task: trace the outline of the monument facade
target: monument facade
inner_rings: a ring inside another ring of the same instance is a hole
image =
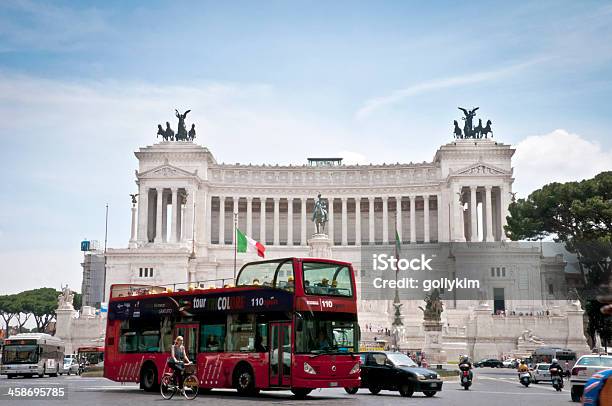
[[[476,329],[477,303],[444,303],[440,323],[440,335],[450,356],[471,351],[473,356],[497,356],[518,346],[518,339],[533,321],[525,319],[555,306],[561,318],[565,317],[564,304],[551,304],[556,296],[548,290],[549,280],[555,280],[555,288],[564,290],[565,259],[555,256],[546,258],[533,246],[522,248],[506,246],[503,230],[512,196],[514,148],[486,137],[491,129],[470,130],[436,150],[430,162],[399,164],[343,165],[338,161],[317,160],[316,165],[238,164],[219,163],[209,149],[193,142],[193,138],[173,140],[174,134],[160,128],[163,140],[134,152],[139,164],[135,176],[137,191],[132,198],[132,225],[128,247],[110,248],[107,254],[106,299],[112,283],[177,284],[208,287],[211,280],[231,280],[234,269],[234,212],[240,231],[266,245],[266,258],[312,255],[323,252],[336,259],[353,262],[360,283],[361,247],[394,243],[396,229],[402,244],[430,247],[449,242],[490,242],[486,253],[466,246],[454,253],[453,266],[478,266],[491,271],[488,314],[494,317],[501,305],[505,316],[525,315],[511,331],[500,325],[499,329],[517,337],[508,337],[503,345],[489,346],[486,355],[474,350],[469,334]],[[361,301],[359,308],[364,340],[372,339],[380,329],[390,328],[393,321],[392,301]],[[423,314],[418,308],[422,303],[405,303],[402,309],[404,323],[399,339],[400,348],[424,348]],[[540,293],[538,300],[507,300],[520,285],[518,279]],[[534,332],[549,344],[568,346],[564,333]],[[239,254],[238,264],[257,259],[256,255]],[[314,219],[325,210],[324,231]],[[177,112],[183,122],[179,133],[185,132],[184,116]]]

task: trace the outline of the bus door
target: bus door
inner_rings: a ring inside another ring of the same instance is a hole
[[[270,325],[270,382],[270,386],[290,386],[291,368],[291,322],[271,322]]]
[[[179,323],[174,326],[173,342],[177,336],[182,336],[184,340],[183,344],[185,348],[186,354],[191,362],[195,362],[197,351],[197,342],[199,325],[196,323]]]

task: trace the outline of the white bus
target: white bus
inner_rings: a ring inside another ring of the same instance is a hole
[[[9,378],[20,376],[25,376],[29,377],[35,375],[42,377],[46,374],[50,376],[57,376],[59,372],[63,370],[64,348],[64,344],[62,340],[51,335],[40,333],[25,333],[11,336],[5,340],[2,355],[2,361],[0,365],[0,374],[5,375]]]

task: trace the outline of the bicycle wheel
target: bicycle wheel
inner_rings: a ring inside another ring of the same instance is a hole
[[[191,375],[186,377],[183,384],[183,394],[187,399],[191,400],[196,398],[198,394],[199,385],[197,375]]]
[[[160,388],[160,392],[163,399],[169,400],[174,396],[178,389],[174,382],[173,377],[168,375],[164,375],[161,381]]]

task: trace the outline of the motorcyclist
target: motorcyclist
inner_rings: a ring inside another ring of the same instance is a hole
[[[563,383],[564,371],[557,359],[552,359],[550,367],[549,365],[549,369],[551,376],[551,378],[557,375],[561,378],[561,386],[563,386]]]
[[[521,360],[519,365],[517,369],[519,378],[520,379],[521,372],[522,373],[529,372],[529,368],[525,360],[523,360],[525,359]]]
[[[463,355],[460,360],[459,364],[459,368],[461,371],[468,370],[469,372],[469,378],[471,381],[473,377],[472,368],[472,364],[467,355]]]

